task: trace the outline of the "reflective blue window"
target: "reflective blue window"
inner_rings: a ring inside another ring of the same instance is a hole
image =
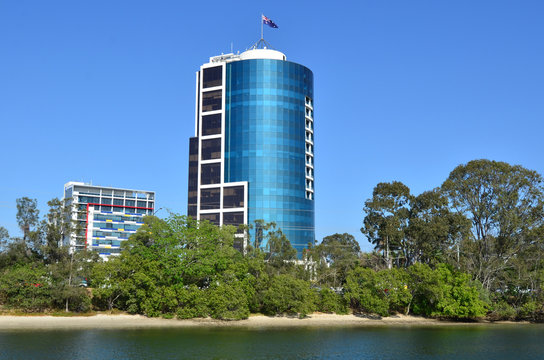
[[[291,62],[267,59],[253,59],[234,62],[227,64],[225,130],[225,182],[248,181],[248,220],[250,224],[259,219],[277,224],[300,254],[307,245],[315,240],[314,223],[314,201],[306,198],[306,156],[305,105],[307,97],[313,100],[313,74],[307,67]]]

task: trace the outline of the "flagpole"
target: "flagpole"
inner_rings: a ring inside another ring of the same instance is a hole
[[[263,34],[263,16],[265,15],[261,14],[260,25],[261,23],[261,39],[264,39]]]

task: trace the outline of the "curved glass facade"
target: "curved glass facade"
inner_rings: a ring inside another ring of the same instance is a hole
[[[314,223],[314,201],[306,197],[306,161],[305,103],[308,98],[313,99],[313,74],[308,68],[292,62],[268,59],[252,59],[232,62],[226,65],[224,172],[224,182],[248,181],[248,223],[253,224],[258,219],[277,224],[300,254],[307,245],[315,240]]]

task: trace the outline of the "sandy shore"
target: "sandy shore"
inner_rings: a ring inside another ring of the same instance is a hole
[[[210,319],[202,319],[184,320],[153,318],[137,315],[110,315],[100,314],[92,316],[70,317],[46,316],[0,316],[0,330],[77,329],[126,329],[161,328],[220,327],[256,328],[305,327],[355,327],[382,326],[462,326],[480,324],[489,324],[488,322],[472,323],[448,322],[412,316],[398,315],[386,318],[376,319],[351,315],[313,314],[303,319],[284,317],[271,317],[259,315],[252,316],[248,319],[239,321],[221,321]]]

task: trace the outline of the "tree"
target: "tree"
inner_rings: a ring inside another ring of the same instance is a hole
[[[90,278],[93,289],[93,306],[99,309],[106,309],[111,311],[117,304],[118,299],[125,294],[124,283],[124,277],[129,274],[123,274],[124,276],[120,276],[123,266],[120,257],[113,257],[106,261],[102,261],[95,264],[92,269]]]
[[[407,282],[405,269],[385,269],[378,271],[360,267],[349,273],[344,290],[344,297],[354,311],[360,312],[377,314],[381,316],[389,316],[389,314],[397,311],[406,312],[412,297],[406,287]]]
[[[251,275],[243,259],[243,255],[233,247],[235,228],[231,226],[218,227],[206,221],[199,222],[187,217],[171,214],[168,219],[162,220],[152,216],[144,217],[144,223],[130,239],[123,243],[123,250],[119,258],[118,271],[101,265],[97,269],[101,274],[93,280],[93,286],[100,289],[98,293],[105,302],[133,313],[140,313],[150,316],[172,316],[176,314],[181,317],[210,316],[221,318],[232,318],[245,316],[248,306],[244,284]],[[236,294],[244,299],[227,299],[219,295],[223,290],[230,295]],[[201,299],[205,299],[205,305],[200,304]]]
[[[249,246],[246,251],[246,255],[250,258],[262,257],[266,264],[265,269],[269,274],[292,273],[296,270],[297,251],[292,245],[280,228],[273,222],[267,223],[259,219],[254,224],[249,226],[247,230],[255,228],[255,239],[254,241],[255,247]]]
[[[36,311],[42,311],[50,308],[52,304],[50,279],[47,270],[43,264],[35,263],[29,263],[25,264],[18,264],[0,271],[0,303],[9,307],[29,312]]]
[[[33,227],[37,226],[39,222],[39,211],[37,208],[37,199],[31,199],[26,197],[16,199],[17,209],[17,215],[16,213],[17,222],[23,233],[23,239],[25,242],[29,240],[31,236],[31,232]]]
[[[49,209],[46,218],[41,223],[41,228],[43,229],[44,237],[42,252],[46,262],[53,263],[59,260],[62,256],[62,242],[63,236],[69,236],[74,231],[74,227],[70,220],[71,209],[66,203],[56,198],[55,198],[47,202]]]
[[[375,250],[381,250],[383,254],[387,268],[391,269],[394,256],[398,259],[403,259],[404,263],[409,256],[409,246],[404,232],[408,224],[409,211],[408,207],[411,199],[410,191],[408,187],[400,182],[395,181],[391,183],[380,183],[374,188],[372,199],[368,199],[365,203],[364,211],[366,214],[361,232],[366,235],[370,242],[375,245]],[[400,264],[400,260],[396,261]]]
[[[89,277],[93,265],[98,258],[97,252],[85,250],[76,251],[70,251],[69,246],[62,246],[62,238],[74,229],[69,219],[70,209],[62,200],[55,198],[47,202],[49,210],[39,227],[35,232],[34,250],[40,262],[46,265],[51,277],[51,293],[53,305],[59,308],[63,307],[67,311],[88,311],[90,304],[90,298],[86,290],[81,287],[83,280]]]
[[[354,236],[346,233],[342,234],[337,233],[323,238],[322,242],[312,250],[312,258],[319,263],[318,269],[319,283],[325,284],[329,284],[333,287],[340,287],[344,282],[348,272],[355,268],[359,262],[360,247]]]
[[[470,227],[470,222],[463,214],[451,212],[448,206],[448,199],[441,193],[439,189],[425,192],[411,199],[409,224],[406,230],[406,234],[413,244],[414,251],[411,253],[412,257],[408,263],[411,264],[418,261],[430,264],[435,264],[446,261],[452,257],[458,263],[457,256],[461,240],[467,237]]]
[[[317,311],[327,313],[346,314],[348,311],[348,307],[346,302],[341,293],[338,293],[328,288],[323,288],[319,290],[317,304]]]
[[[478,289],[478,284],[471,282],[470,275],[465,273],[454,271],[445,264],[441,264],[434,271],[426,264],[416,263],[408,269],[408,288],[412,296],[412,304],[414,314],[436,317],[443,317],[467,319],[480,317],[486,314],[488,304],[482,298],[481,293]]]
[[[248,300],[244,292],[243,285],[238,281],[232,278],[232,281],[217,281],[213,283],[207,291],[208,303],[208,307],[210,310],[210,316],[215,319],[232,320],[238,320],[247,318],[249,315],[249,309]]]
[[[309,282],[303,280],[297,279],[291,275],[287,274],[282,274],[272,278],[268,289],[264,291],[263,298],[263,311],[267,314],[274,315],[283,313],[297,315],[303,317],[314,311],[317,298],[316,294],[310,287]]]
[[[86,289],[82,286],[83,280],[90,278],[92,267],[99,257],[96,252],[89,250],[83,250],[75,252],[69,252],[68,247],[61,247],[58,252],[56,260],[48,264],[47,267],[51,277],[52,301],[57,308],[63,308],[66,312],[71,311],[84,312],[89,310],[91,301]]]
[[[449,199],[451,206],[460,213],[465,215],[472,221],[472,242],[465,242],[466,247],[463,251],[466,269],[488,289],[505,288],[499,279],[502,274],[513,266],[513,259],[526,253],[531,244],[531,233],[544,225],[544,202],[543,179],[537,172],[523,168],[522,166],[487,160],[473,160],[454,169],[442,186]],[[536,254],[528,254],[532,258]]]
[[[9,233],[7,229],[1,226],[0,227],[0,252],[3,252],[6,247],[8,243],[10,238]]]
[[[295,266],[295,261],[297,257],[297,251],[292,246],[290,242],[280,229],[276,227],[276,223],[270,223],[265,225],[264,229],[266,230],[266,238],[265,259],[270,268],[273,268],[275,273],[284,273],[293,270]]]

